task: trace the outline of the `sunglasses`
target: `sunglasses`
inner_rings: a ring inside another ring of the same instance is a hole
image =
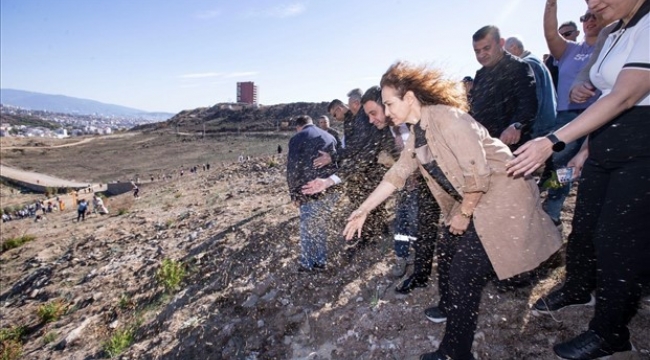
[[[580,22],[586,22],[593,19],[594,21],[596,18],[596,16],[590,13],[588,13],[580,17]]]
[[[567,31],[560,33],[563,37],[567,37],[573,34],[576,30],[570,30],[568,31]]]

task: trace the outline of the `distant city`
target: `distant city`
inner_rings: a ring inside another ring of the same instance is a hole
[[[88,115],[57,113],[46,111],[29,110],[13,106],[0,104],[0,113],[1,117],[0,128],[0,136],[31,137],[63,138],[71,136],[79,136],[93,134],[105,135],[120,131],[127,130],[138,125],[156,122],[163,120],[145,119],[137,116],[97,115]],[[43,125],[37,122],[42,119]]]

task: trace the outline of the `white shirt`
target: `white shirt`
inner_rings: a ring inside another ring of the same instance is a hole
[[[609,35],[601,51],[597,60],[590,70],[590,77],[591,81],[596,87],[602,91],[602,96],[609,94],[613,88],[619,73],[624,69],[638,69],[650,71],[650,14],[646,14],[635,24],[627,28],[623,27]],[[650,106],[650,94],[640,100],[636,105]]]

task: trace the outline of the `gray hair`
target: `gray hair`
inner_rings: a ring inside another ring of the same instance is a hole
[[[524,45],[522,41],[519,37],[515,36],[511,36],[505,40],[505,48],[507,49],[513,46],[518,48],[522,50],[520,51],[525,51]]]
[[[363,94],[362,90],[359,88],[355,88],[347,93],[348,98],[352,100],[355,100],[360,102]]]

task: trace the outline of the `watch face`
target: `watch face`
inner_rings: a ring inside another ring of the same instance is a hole
[[[554,152],[558,152],[564,150],[564,149],[566,145],[564,142],[560,141],[559,141],[554,144],[553,143],[552,149]]]

